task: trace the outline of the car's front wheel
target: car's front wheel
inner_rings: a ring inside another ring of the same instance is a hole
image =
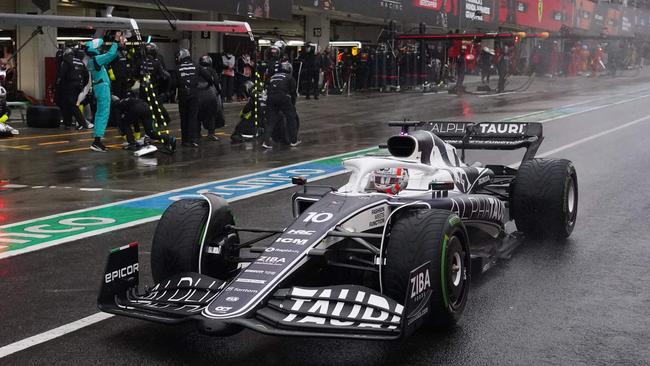
[[[381,274],[384,293],[399,302],[406,304],[405,315],[407,319],[418,316],[408,306],[418,299],[426,291],[431,290],[428,306],[429,321],[433,326],[448,327],[455,324],[459,319],[465,307],[468,298],[469,290],[471,259],[467,232],[459,217],[450,211],[433,209],[434,210],[412,210],[399,215],[393,225],[385,252],[386,262]]]

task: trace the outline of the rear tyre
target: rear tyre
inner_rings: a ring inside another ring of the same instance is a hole
[[[216,215],[210,224],[218,230],[211,230],[215,237],[211,238],[205,238],[206,245],[213,243],[226,244],[222,246],[223,254],[205,254],[200,256],[201,245],[209,213],[209,205],[206,200],[198,199],[184,199],[175,202],[165,211],[155,231],[151,254],[151,267],[154,281],[158,283],[174,275],[187,272],[199,272],[199,257],[202,262],[201,273],[222,280],[226,280],[232,276],[237,267],[237,263],[229,261],[225,255],[238,256],[238,251],[225,250],[238,242],[237,234],[227,233],[221,228],[235,223],[228,210],[228,215]]]
[[[466,304],[469,292],[470,270],[471,263],[468,236],[466,230],[459,217],[449,211],[448,210],[411,210],[399,216],[393,225],[385,253],[386,261],[382,274],[383,289],[384,293],[400,303],[408,303],[407,297],[413,294],[407,294],[411,271],[429,262],[428,269],[432,294],[429,305],[429,324],[438,327],[448,327],[454,325],[460,318]],[[408,317],[409,309],[404,309]]]
[[[527,237],[534,238],[564,239],[569,237],[575,227],[578,205],[578,187],[576,170],[571,162],[565,159],[534,159],[525,162],[520,166],[515,179],[511,186],[511,216],[515,221],[518,230],[523,232]]]

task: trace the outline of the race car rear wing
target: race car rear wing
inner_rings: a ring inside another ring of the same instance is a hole
[[[448,121],[427,121],[421,123],[420,127],[427,129],[446,142],[459,149],[510,150],[525,148],[526,152],[522,161],[533,159],[543,139],[543,131],[542,124],[529,122],[470,122]]]
[[[429,121],[425,123],[427,129],[445,141],[457,148],[472,149],[503,150],[513,150],[521,148],[527,148],[527,153],[532,153],[531,159],[536,152],[543,139],[542,127],[541,123],[508,122],[459,122],[437,121]]]

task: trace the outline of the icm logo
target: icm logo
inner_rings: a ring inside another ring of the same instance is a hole
[[[105,274],[105,283],[109,283],[115,280],[115,279],[119,279],[127,277],[132,275],[137,272],[138,272],[138,263],[136,263],[125,267],[124,267],[118,270],[110,272]]]
[[[285,243],[298,245],[302,246],[307,244],[310,241],[306,239],[298,239],[292,238],[280,237],[274,242],[279,243]]]
[[[425,291],[431,287],[429,271],[428,268],[425,272],[421,272],[416,274],[415,276],[410,279],[411,287],[411,299],[412,299],[421,294]]]

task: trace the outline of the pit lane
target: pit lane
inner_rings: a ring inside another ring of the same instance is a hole
[[[247,331],[223,340],[200,335],[190,327],[165,327],[122,318],[110,319],[0,359],[1,364],[91,364],[137,364],[146,359],[148,364],[248,364],[253,363],[334,364],[345,363],[368,364],[643,364],[650,356],[646,346],[650,328],[647,233],[645,229],[650,208],[646,172],[650,166],[645,138],[650,132],[650,121],[644,120],[625,128],[614,129],[649,115],[648,97],[631,100],[644,94],[647,84],[627,81],[605,91],[592,88],[566,96],[533,100],[516,95],[493,98],[419,96],[415,98],[400,95],[391,106],[379,105],[383,100],[363,95],[345,117],[328,109],[337,104],[335,97],[324,104],[304,104],[299,107],[304,120],[305,145],[296,151],[275,151],[270,154],[252,150],[246,158],[240,149],[225,152],[224,161],[237,161],[239,172],[291,162],[377,144],[390,132],[380,122],[400,116],[430,119],[433,113],[448,119],[495,120],[547,110],[576,103],[588,107],[581,113],[563,116],[544,123],[546,139],[539,152],[557,151],[554,156],[571,158],[578,169],[580,189],[579,215],[576,230],[568,243],[530,243],[518,249],[511,260],[503,261],[486,275],[474,279],[468,307],[459,326],[448,334],[425,330],[400,343],[274,338]],[[143,282],[150,282],[147,263],[154,223],[105,234],[0,261],[2,325],[0,347],[95,313],[94,300],[108,249],[135,240],[142,243]],[[290,221],[289,197],[293,188],[232,203],[241,225],[280,226]],[[162,174],[157,183],[138,175],[137,170],[107,179],[109,185],[136,181],[149,191],[160,191],[207,180],[220,174],[235,174],[215,163],[221,159],[205,152],[209,165],[180,177],[178,172]],[[90,191],[91,199],[81,197],[69,202],[52,191],[48,194],[56,203],[40,210],[46,214],[128,197]],[[469,155],[469,159],[510,164],[516,161],[515,153],[492,152]],[[21,209],[20,220],[42,214]],[[324,180],[324,184],[342,184],[344,176]],[[612,95],[630,94],[618,104],[612,104]],[[4,192],[1,198],[10,200],[22,190]],[[88,153],[85,164],[98,155]]]

